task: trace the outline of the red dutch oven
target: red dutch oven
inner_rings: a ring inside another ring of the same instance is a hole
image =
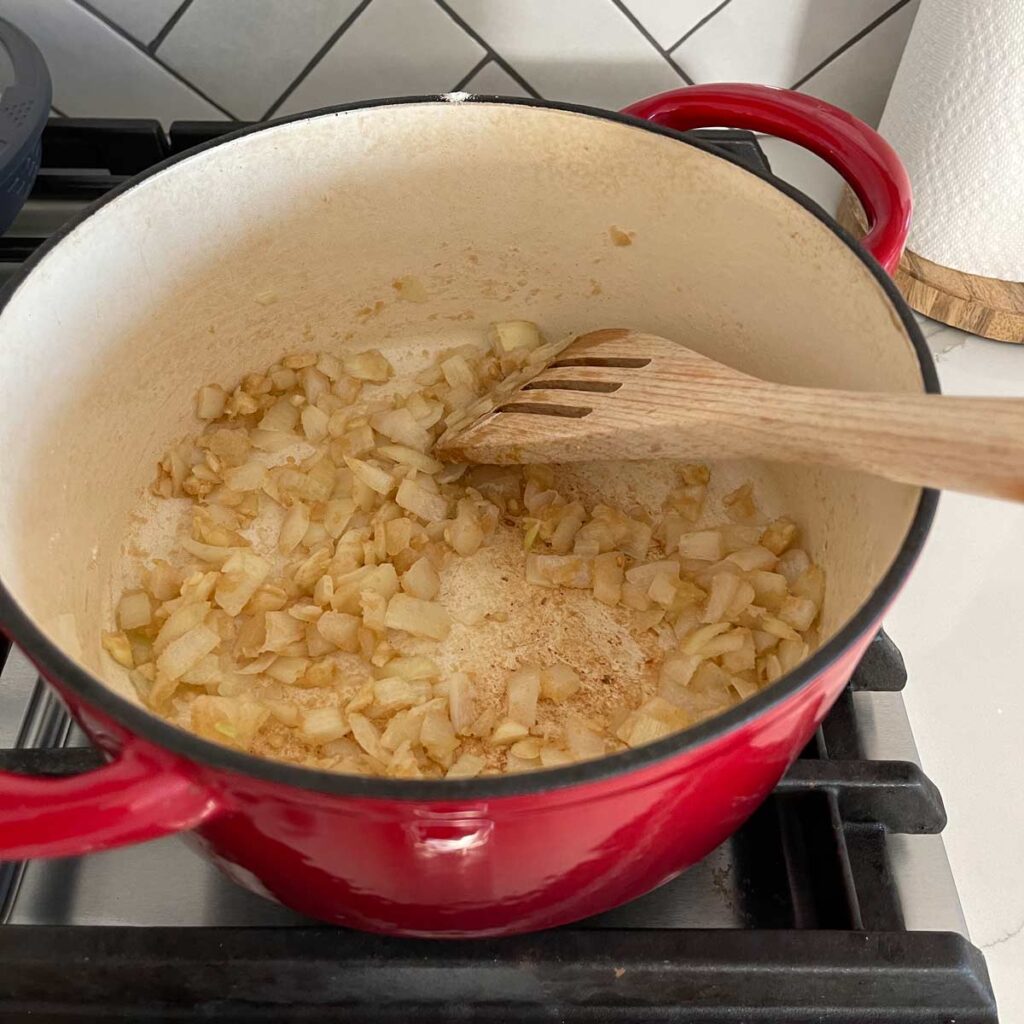
[[[200,383],[231,380],[296,348],[451,345],[496,319],[532,318],[550,335],[620,324],[671,337],[758,376],[796,384],[916,393],[939,390],[934,368],[915,321],[887,276],[900,257],[911,209],[907,177],[891,148],[866,125],[815,98],[749,85],[714,85],[672,91],[616,113],[562,104],[457,95],[351,105],[246,129],[155,168],[114,191],[42,248],[4,294],[0,318],[0,615],[5,629],[61,695],[110,764],[81,776],[59,779],[0,775],[0,858],[73,856],[182,832],[238,882],[307,915],[363,929],[419,936],[499,935],[550,927],[604,910],[656,887],[703,857],[733,832],[769,794],[840,693],[921,548],[936,506],[935,493],[851,473],[749,462],[741,471],[805,525],[806,542],[829,576],[820,647],[805,664],[727,713],[649,746],[557,770],[459,781],[402,781],[331,774],[248,756],[188,734],[142,709],[102,660],[99,644],[129,516],[167,442],[189,431],[191,395]],[[837,168],[860,197],[872,226],[861,248],[805,196],[678,132],[722,125],[767,132],[804,145]],[[398,302],[390,282],[407,273],[424,281],[427,303]],[[630,235],[632,245],[612,245],[612,227]]]

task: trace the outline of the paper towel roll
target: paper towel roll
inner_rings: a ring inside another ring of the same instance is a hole
[[[908,243],[909,250],[945,267],[1003,280],[1024,281],[1024,0],[922,0],[880,124],[880,131],[893,145],[908,168],[914,195],[914,212]]]

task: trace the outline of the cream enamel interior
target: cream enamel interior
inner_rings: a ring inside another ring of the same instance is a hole
[[[195,428],[191,400],[197,385],[215,380],[228,383],[291,350],[350,346],[423,351],[477,337],[492,319],[530,318],[549,335],[624,325],[670,337],[757,376],[794,384],[916,392],[924,388],[912,345],[886,294],[855,255],[812,215],[770,185],[717,157],[637,127],[573,112],[513,105],[437,101],[326,114],[269,128],[187,158],[141,182],[88,218],[43,259],[0,313],[0,539],[0,578],[47,635],[88,668],[102,675],[98,639],[131,513],[167,444]],[[753,477],[764,495],[804,525],[807,545],[829,575],[822,635],[834,634],[863,604],[895,557],[913,518],[920,490],[855,474],[763,464],[721,469],[718,481]],[[430,295],[423,305],[399,301],[391,281],[411,273]],[[612,245],[611,226],[633,233],[633,245]]]

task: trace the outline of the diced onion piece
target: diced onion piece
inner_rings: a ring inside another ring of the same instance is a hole
[[[402,592],[391,597],[386,610],[385,623],[388,628],[401,630],[415,636],[428,637],[437,640],[445,639],[450,629],[450,619],[446,610],[440,605],[434,602],[418,599]]]
[[[678,651],[667,655],[659,669],[659,695],[669,701],[683,703],[685,699],[685,689],[689,684],[700,664],[702,659],[700,655],[688,654]]]
[[[379,384],[384,383],[389,380],[393,373],[392,366],[384,356],[377,350],[368,350],[363,352],[343,357],[343,367],[346,374],[358,380]]]
[[[345,455],[345,462],[356,478],[377,493],[386,496],[394,490],[396,482],[395,477],[386,470],[369,462]]]
[[[529,729],[521,723],[506,718],[496,726],[487,739],[487,743],[492,746],[507,746],[529,735]]]
[[[766,614],[762,616],[760,625],[762,630],[781,639],[800,640],[799,636],[789,624],[775,617]]]
[[[179,594],[182,581],[181,573],[165,561],[157,559],[143,574],[143,583],[146,589],[156,601],[164,601],[173,599]]]
[[[747,578],[754,590],[754,599],[758,605],[765,607],[770,611],[776,611],[787,595],[787,582],[785,577],[779,573],[761,570],[757,570],[748,574]]]
[[[395,497],[396,503],[402,508],[410,512],[429,523],[441,522],[447,518],[449,501],[441,495],[431,492],[412,480],[407,478],[402,480]]]
[[[784,639],[779,642],[776,653],[782,672],[789,672],[802,662],[807,656],[809,652],[809,647],[807,643],[801,640]]]
[[[265,674],[271,678],[286,685],[295,685],[303,678],[310,666],[309,658],[290,656],[276,657],[272,664],[265,670]]]
[[[722,503],[727,515],[735,522],[748,522],[757,516],[757,508],[753,496],[753,489],[751,483],[746,483],[723,497]]]
[[[731,553],[725,560],[735,564],[745,572],[756,570],[771,570],[776,566],[777,558],[769,549],[756,545]]]
[[[542,668],[540,674],[540,687],[543,697],[557,703],[565,701],[581,688],[582,682],[577,672],[565,663],[557,663]],[[510,717],[514,717],[510,711]]]
[[[329,417],[321,409],[314,405],[307,404],[301,411],[301,422],[304,434],[307,440],[315,445],[326,438],[328,434],[328,425]]]
[[[715,637],[731,629],[731,624],[727,622],[718,622],[701,626],[686,638],[681,646],[682,653],[691,654],[698,654],[702,652],[703,647]]]
[[[269,716],[269,710],[257,702],[241,697],[227,697],[211,695],[202,695],[195,698],[190,707],[192,730],[206,739],[246,751],[250,749],[257,734]]]
[[[423,716],[420,735],[420,742],[429,757],[446,769],[452,764],[454,752],[460,743],[446,711],[432,710]]]
[[[808,598],[796,596],[788,596],[783,601],[778,612],[778,618],[796,630],[801,631],[809,629],[817,615],[818,609],[816,604]]]
[[[390,759],[388,753],[381,743],[379,731],[373,723],[362,714],[350,712],[348,717],[353,737],[362,749],[370,756],[384,763]]]
[[[183,549],[198,559],[213,565],[223,566],[234,554],[243,549],[235,547],[228,547],[203,543],[187,536],[181,540],[180,544]]]
[[[378,445],[374,451],[379,455],[391,459],[401,465],[408,466],[428,475],[440,473],[444,464],[422,452],[402,444]]]
[[[506,353],[522,350],[530,351],[541,345],[542,339],[537,325],[529,321],[506,321],[492,324],[490,330],[491,336],[497,348],[502,352]]]
[[[358,632],[361,622],[360,618],[356,615],[334,611],[325,611],[317,621],[316,627],[319,634],[328,642],[341,650],[351,653],[357,652],[359,648],[358,639]]]
[[[417,560],[401,577],[401,583],[402,589],[413,597],[428,601],[433,600],[438,594],[440,587],[440,578],[429,558],[424,556]]]
[[[713,562],[719,561],[722,557],[722,543],[721,534],[714,530],[686,532],[679,538],[678,551],[683,558]]]
[[[809,599],[816,607],[820,608],[824,599],[824,590],[825,582],[823,570],[816,565],[812,565],[791,583],[790,589],[793,595]]]
[[[772,521],[764,531],[759,541],[760,545],[771,551],[777,556],[782,555],[792,544],[796,538],[798,530],[796,524],[791,520],[785,517],[781,517]]]
[[[676,573],[659,572],[652,581],[648,589],[648,596],[651,600],[665,608],[670,607],[674,601],[677,590],[678,577]]]
[[[422,680],[415,681],[388,677],[374,683],[374,705],[381,713],[388,713],[426,703],[432,697],[432,686],[428,681]]]
[[[567,765],[572,764],[574,759],[571,754],[566,751],[552,745],[544,745],[540,748],[539,757],[541,766],[545,768],[555,768]]]
[[[674,730],[672,726],[661,720],[650,715],[638,711],[631,714],[616,730],[616,736],[630,747],[637,747],[660,739],[668,735]]]
[[[466,673],[457,672],[450,676],[447,683],[447,691],[450,717],[455,731],[461,735],[467,735],[477,715],[476,701],[472,682]]]
[[[536,723],[537,713],[537,706],[541,685],[541,673],[539,668],[531,665],[522,667],[507,678],[506,683],[507,712],[508,718],[530,728]]]
[[[611,606],[617,605],[621,599],[625,560],[623,555],[618,552],[610,551],[594,556],[592,566],[593,592],[596,599],[604,604]]]
[[[486,766],[486,761],[479,756],[468,752],[463,752],[452,764],[444,776],[449,779],[460,779],[477,777]]]
[[[214,593],[214,599],[217,605],[230,615],[238,615],[270,572],[270,564],[250,551],[242,549],[235,552],[225,563]]]
[[[255,461],[249,461],[240,466],[226,469],[223,474],[224,484],[233,491],[240,492],[256,491],[262,488],[267,478],[267,469],[262,463]]]
[[[181,636],[169,643],[156,659],[157,670],[171,680],[177,680],[203,657],[215,649],[220,643],[220,637],[215,631],[204,625],[198,625]]]
[[[647,595],[646,588],[634,584],[627,581],[622,584],[620,601],[624,606],[639,611],[644,612],[650,609],[651,603],[650,599]]]
[[[707,623],[716,623],[721,621],[725,616],[726,611],[736,594],[740,583],[739,577],[730,573],[718,572],[712,578],[706,604],[701,617],[701,621]]]
[[[278,550],[283,554],[291,554],[302,541],[310,525],[310,509],[303,503],[296,500],[288,510],[283,519],[277,543]]]
[[[281,398],[268,408],[259,422],[259,429],[265,431],[271,431],[287,433],[293,432],[299,420],[299,410],[286,398]]]
[[[460,513],[446,530],[445,536],[447,541],[454,551],[462,557],[470,557],[482,546],[484,539],[483,528],[472,513]]]
[[[210,609],[210,603],[206,601],[198,601],[180,605],[167,618],[153,642],[153,653],[158,654],[173,641],[203,622]]]
[[[118,604],[117,615],[119,627],[124,630],[131,630],[149,625],[152,620],[152,608],[149,596],[143,591],[124,592]]]
[[[363,625],[381,635],[385,630],[385,617],[387,600],[382,594],[367,589],[360,594],[360,602]]]
[[[123,633],[108,633],[102,634],[102,646],[112,658],[125,668],[133,668],[135,664],[131,643]]]
[[[586,513],[581,502],[573,502],[564,508],[554,531],[551,537],[550,544],[553,554],[565,555],[572,551],[575,537],[585,521]]]
[[[305,639],[305,624],[289,615],[286,611],[267,611],[264,616],[266,633],[265,640],[260,651],[282,652],[291,645]]]
[[[396,444],[422,452],[430,442],[430,435],[407,408],[403,407],[374,414],[370,418],[370,426],[377,432]]]
[[[526,578],[529,583],[547,587],[566,587],[580,589],[589,589],[592,585],[592,559],[574,555],[544,555],[531,553],[526,556]]]
[[[340,710],[337,706],[321,707],[301,712],[299,720],[299,732],[308,740],[313,743],[322,744],[337,740],[347,735],[350,731],[350,727],[345,721]]]
[[[542,742],[539,738],[533,736],[520,740],[513,744],[509,749],[509,754],[522,760],[532,761],[539,758]]]
[[[196,414],[199,419],[210,421],[217,419],[223,414],[228,396],[226,391],[218,385],[212,384],[201,387],[198,391],[196,398]]]
[[[628,582],[645,590],[649,587],[656,577],[663,574],[673,578],[679,578],[679,566],[677,562],[669,560],[662,560],[635,566],[628,570],[625,575]]]
[[[776,571],[785,577],[788,583],[792,584],[810,568],[812,564],[811,560],[806,551],[798,548],[788,550],[777,560]]]
[[[564,732],[565,743],[572,757],[577,760],[587,760],[603,756],[605,752],[605,742],[600,735],[596,732],[582,719],[577,716],[571,716],[565,721]]]
[[[710,659],[718,657],[727,653],[738,651],[744,646],[745,641],[743,631],[734,629],[709,639],[702,645],[700,653],[703,658]]]

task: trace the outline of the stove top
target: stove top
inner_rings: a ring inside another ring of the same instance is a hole
[[[89,857],[0,866],[0,1020],[80,1021],[121,1015],[132,1020],[315,1020],[338,1017],[377,1021],[432,1020],[794,1022],[996,1022],[996,1009],[983,958],[970,943],[940,835],[946,820],[941,797],[920,766],[900,692],[906,681],[902,657],[882,632],[816,736],[767,802],[735,836],[684,875],[637,901],[576,925],[512,939],[460,942],[385,939],[317,924],[241,889],[174,838]],[[41,175],[24,210],[0,244],[0,282],[73,213],[124,179],[165,157],[237,127],[218,123],[180,123],[165,136],[157,122],[60,120],[45,129]],[[98,766],[98,756],[20,652],[0,644],[0,769],[59,775]],[[754,137],[745,132],[711,130],[695,133],[753,165],[768,166]]]

